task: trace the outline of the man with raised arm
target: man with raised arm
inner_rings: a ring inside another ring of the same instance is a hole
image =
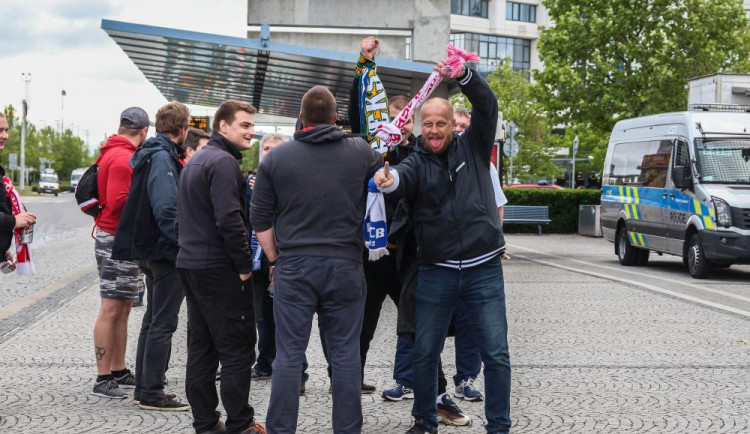
[[[501,258],[505,245],[492,186],[488,172],[498,113],[497,100],[485,81],[474,71],[464,68],[457,77],[459,86],[473,106],[471,126],[460,136],[452,131],[455,124],[452,105],[446,99],[436,98],[428,100],[421,109],[422,133],[422,146],[390,171],[387,166],[376,173],[375,181],[384,193],[407,198],[412,207],[411,216],[416,233],[420,266],[417,286],[415,346],[413,352],[413,376],[415,400],[412,412],[416,422],[408,434],[437,433],[436,381],[439,355],[448,331],[449,319],[460,301],[464,303],[472,319],[471,323],[485,367],[486,409],[487,433],[508,433],[510,426],[510,371],[503,276]],[[440,62],[434,69],[446,78],[450,77]]]

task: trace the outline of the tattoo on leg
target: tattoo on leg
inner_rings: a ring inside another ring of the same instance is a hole
[[[97,360],[102,360],[105,354],[105,350],[103,347],[99,347],[95,346],[95,353]]]

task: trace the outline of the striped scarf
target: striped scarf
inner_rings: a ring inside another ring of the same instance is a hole
[[[31,258],[31,253],[28,244],[21,243],[21,237],[23,228],[14,228],[14,234],[16,249],[17,263],[16,270],[19,275],[26,275],[35,274],[35,268]],[[11,202],[12,208],[12,212],[14,216],[27,211],[22,202],[19,194],[8,177],[4,176],[2,179],[6,193]]]

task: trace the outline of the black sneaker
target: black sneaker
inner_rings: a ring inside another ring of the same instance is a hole
[[[373,385],[367,384],[363,382],[361,386],[361,393],[364,394],[372,394],[376,392],[376,387]]]
[[[251,373],[251,378],[258,380],[263,379],[268,379],[272,378],[272,373],[260,370],[256,368],[252,368]]]
[[[300,389],[300,396],[304,396],[305,395],[306,387],[306,381],[303,379],[302,378]]]
[[[415,423],[406,433],[407,434],[438,434],[438,430],[437,429],[433,431],[429,430],[420,423],[416,422]]]
[[[121,389],[135,389],[135,377],[129,369],[127,373],[119,377],[114,378],[115,381]]]
[[[140,400],[139,407],[145,410],[170,411],[189,411],[190,407],[188,404],[177,401],[167,396],[158,399],[150,400],[144,399]]]
[[[437,403],[438,421],[448,425],[459,426],[470,426],[472,422],[472,419],[463,413],[454,401],[450,397],[447,393],[438,397]]]
[[[175,401],[180,402],[181,402],[181,399],[179,398],[174,394],[166,394],[165,396]],[[140,404],[140,396],[135,394],[132,402],[135,406]]]
[[[225,425],[223,421],[219,420],[216,426],[210,430],[208,431],[204,431],[197,434],[226,434],[226,429]]]

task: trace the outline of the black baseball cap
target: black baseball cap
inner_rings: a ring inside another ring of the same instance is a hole
[[[149,121],[148,115],[141,107],[131,107],[124,110],[121,115],[120,124],[120,128],[135,129],[139,129],[155,125]]]

